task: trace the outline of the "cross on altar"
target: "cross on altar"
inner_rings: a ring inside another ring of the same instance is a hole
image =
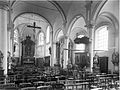
[[[41,27],[37,27],[35,22],[34,21],[33,26],[29,25],[26,26],[34,29],[35,32],[35,28],[41,29]]]

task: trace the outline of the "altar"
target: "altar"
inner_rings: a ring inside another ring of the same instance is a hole
[[[35,43],[32,41],[30,36],[26,36],[26,39],[21,42],[22,44],[22,50],[21,63],[24,64],[35,64],[35,59],[34,55],[35,49]]]
[[[35,58],[33,57],[24,57],[23,60],[23,62],[21,63],[26,64],[35,64]]]

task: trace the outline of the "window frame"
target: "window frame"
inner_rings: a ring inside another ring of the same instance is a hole
[[[51,31],[50,27],[51,26],[47,26],[46,33],[46,40],[45,40],[47,45],[48,44],[50,43],[50,31]],[[47,35],[48,29],[49,31],[49,41],[47,43]],[[47,28],[49,27],[49,29]]]
[[[45,36],[43,32],[41,32],[39,32],[38,37],[38,46],[42,46],[46,44],[44,43],[45,41]],[[43,35],[43,44],[40,44],[40,34],[42,33]]]
[[[109,44],[109,30],[108,30],[108,26],[107,25],[104,25],[97,28],[95,31],[94,49],[95,48],[95,50],[98,50],[98,51],[108,51],[108,44]],[[98,43],[102,42],[101,44],[102,48],[101,49],[99,45],[97,45]],[[101,31],[101,30],[103,30],[102,28],[107,28],[105,31]],[[107,30],[107,35],[104,35],[106,30]],[[101,37],[100,34],[103,34],[104,36],[102,36],[102,39],[100,38]],[[107,36],[107,39],[105,40],[105,37]],[[100,30],[101,32],[104,32],[104,33],[100,33]],[[107,46],[103,47],[104,45],[107,45]],[[98,34],[99,34],[99,37],[98,37]],[[100,39],[101,41],[99,41]],[[106,44],[106,43],[108,43]],[[104,42],[104,43],[103,42]],[[97,46],[96,45],[97,45]]]

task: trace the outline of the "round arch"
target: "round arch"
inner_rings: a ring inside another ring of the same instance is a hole
[[[101,16],[108,18],[114,26],[116,30],[119,30],[119,23],[115,16],[111,13],[107,12],[102,12],[101,15],[100,13],[98,17]]]
[[[97,8],[94,8],[94,10],[92,14],[92,19],[96,21],[96,20],[98,17],[101,10],[107,1],[108,0],[103,0],[99,5],[99,2]]]
[[[69,36],[69,37],[72,41],[76,38],[76,34],[80,35],[84,35],[88,37],[89,37],[89,36],[88,32],[84,29],[80,27],[75,27],[75,29],[74,27],[72,31]]]
[[[72,30],[72,28],[75,23],[78,19],[83,18],[85,25],[86,23],[85,17],[81,14],[80,14],[78,15],[77,15],[74,17],[73,18],[71,21],[71,23],[69,25],[67,33],[68,35],[69,36]]]
[[[63,20],[63,22],[65,22],[66,24],[67,21],[65,13],[61,6],[55,1],[51,1],[47,0],[49,2],[58,10]],[[15,3],[19,2],[16,0],[12,2],[11,7],[13,7]],[[14,18],[15,19],[17,16]],[[51,23],[50,25],[52,26]],[[33,13],[33,12],[32,11],[32,13]],[[35,13],[35,12],[34,11],[34,13]],[[37,14],[38,14],[38,13],[37,12]],[[40,16],[41,16],[41,15],[40,14]],[[43,17],[43,16],[42,15],[42,17]],[[45,18],[45,17],[44,16],[44,18]],[[46,20],[47,20],[47,19],[46,18]],[[14,21],[14,20],[13,19],[13,21]],[[49,21],[49,23],[50,23],[50,22]]]
[[[55,32],[54,37],[54,41],[57,42],[57,38],[60,32],[64,33],[63,32],[61,28],[60,28]],[[65,34],[61,35],[64,36],[64,35]]]
[[[49,24],[52,29],[53,29],[52,24],[47,20],[48,19],[43,16],[37,13],[33,12],[24,12],[19,14],[13,19],[13,23],[14,23],[16,19],[20,16],[24,14],[33,14],[38,15],[36,16],[43,18],[41,19],[45,20],[45,22]]]

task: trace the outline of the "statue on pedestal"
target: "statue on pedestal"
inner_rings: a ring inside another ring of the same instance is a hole
[[[119,53],[114,51],[112,55],[112,60],[111,60],[114,66],[114,72],[117,72],[118,74],[119,70]]]
[[[7,65],[8,69],[11,69],[12,63],[12,59],[11,54],[8,50],[7,55],[8,53],[7,58]]]
[[[0,51],[0,69],[2,69],[3,57],[4,57],[2,51]]]

